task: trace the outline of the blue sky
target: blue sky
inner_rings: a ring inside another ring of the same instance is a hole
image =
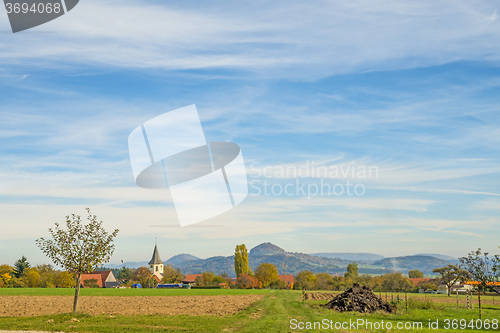
[[[85,214],[84,207],[91,207],[108,229],[121,229],[112,262],[148,260],[156,237],[163,259],[181,252],[203,257],[232,254],[236,244],[245,243],[250,248],[266,240],[295,252],[370,252],[391,256],[425,252],[461,256],[478,247],[498,253],[500,198],[500,42],[500,29],[496,1],[409,2],[395,1],[317,1],[314,5],[290,1],[215,2],[177,1],[107,1],[87,0],[59,19],[25,32],[12,34],[4,11],[0,23],[0,119],[0,225],[0,263],[11,263],[24,254],[33,263],[48,262],[33,240],[47,234],[47,229],[70,213]],[[135,186],[128,155],[127,136],[136,126],[166,111],[196,103],[208,141],[233,141],[241,146],[252,188],[249,197],[232,211],[191,227],[180,228],[168,193],[142,189]],[[338,169],[352,165],[377,167],[377,176],[363,179],[283,176],[257,177],[264,170],[298,169],[308,163]],[[264,181],[276,188],[291,184],[343,184],[349,180],[364,187],[364,195],[258,195]]]

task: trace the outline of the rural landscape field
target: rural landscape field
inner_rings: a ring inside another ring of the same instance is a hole
[[[448,297],[444,295],[428,295],[408,294],[408,309],[404,301],[404,294],[388,293],[387,298],[403,300],[397,305],[397,313],[391,314],[381,312],[372,314],[341,313],[320,307],[328,298],[321,300],[310,299],[303,301],[301,291],[271,290],[112,290],[89,289],[82,291],[82,312],[75,315],[64,310],[64,306],[70,307],[72,290],[44,289],[0,289],[0,330],[35,330],[77,332],[302,332],[324,331],[341,332],[465,332],[488,332],[499,331],[498,327],[494,328],[493,320],[499,318],[500,306],[500,297],[494,301],[494,296],[484,296],[483,321],[490,320],[490,328],[460,328],[460,320],[475,323],[478,316],[478,308],[467,310],[465,297],[460,297],[458,309],[455,297]],[[357,322],[359,320],[390,323],[394,329],[366,329],[364,323],[358,328],[335,329],[335,323]],[[333,321],[333,328],[324,329],[294,329],[292,319],[302,322],[312,322]],[[422,323],[422,328],[396,329],[397,322],[410,324]],[[456,329],[446,327],[445,319],[456,320]],[[428,329],[429,320],[433,322],[439,319],[439,329]],[[52,302],[54,297],[67,299],[59,300],[60,304]],[[6,317],[6,312],[11,315],[18,310],[22,312]],[[85,305],[88,299],[88,304],[93,303],[93,308]],[[326,295],[331,293],[319,292]],[[24,308],[23,303],[29,304]]]
[[[108,239],[107,232],[98,225],[89,232],[88,225],[73,224],[68,219],[67,230],[55,234],[53,244],[60,238],[64,240],[56,258],[63,258],[67,271],[61,271],[50,265],[31,265],[26,257],[19,258],[13,266],[0,264],[0,330],[24,330],[76,332],[119,332],[126,331],[149,332],[271,332],[328,331],[348,332],[363,331],[399,332],[456,331],[499,331],[500,294],[498,290],[498,279],[500,256],[483,253],[478,249],[459,259],[446,260],[424,255],[388,259],[406,269],[404,273],[382,265],[385,261],[372,254],[324,254],[320,256],[288,252],[270,243],[263,243],[248,251],[245,244],[236,245],[233,256],[208,258],[203,260],[187,254],[176,255],[163,263],[156,244],[150,261],[137,268],[128,268],[125,263],[112,269],[88,264],[102,259],[98,251],[90,250],[97,239]],[[180,271],[196,270],[218,262],[216,273],[207,270],[197,274],[184,274]],[[372,272],[386,272],[383,274],[360,274],[358,265]],[[71,251],[67,250],[67,239],[78,245]],[[279,274],[279,266],[287,270],[287,263],[292,263],[288,268],[288,274]],[[357,257],[357,261],[340,260],[339,256],[346,258]],[[192,262],[191,266],[182,265],[184,260]],[[333,269],[344,273],[326,273]],[[446,265],[429,270],[436,264]],[[416,267],[422,267],[428,277]],[[337,266],[347,262],[347,267]],[[316,273],[306,269],[311,266]]]

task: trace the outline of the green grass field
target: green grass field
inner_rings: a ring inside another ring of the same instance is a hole
[[[310,301],[302,302],[300,291],[241,290],[123,290],[86,289],[83,295],[129,296],[133,294],[144,296],[173,295],[229,295],[251,293],[266,293],[266,297],[234,315],[223,317],[201,316],[105,316],[92,316],[84,314],[73,315],[68,314],[34,317],[0,317],[0,329],[61,331],[70,332],[268,332],[319,332],[323,331],[340,332],[470,332],[498,332],[500,329],[459,329],[444,329],[445,319],[463,319],[469,322],[478,318],[478,309],[469,310],[457,307],[447,296],[433,295],[422,301],[411,302],[407,312],[403,303],[396,314],[377,313],[373,314],[339,313],[319,307],[327,301]],[[320,322],[324,320],[347,324],[351,321],[366,320],[374,324],[384,322],[386,328],[388,322],[393,326],[393,330],[381,329],[354,329],[347,327],[343,329],[323,329],[309,330],[291,326],[291,319],[300,322]],[[16,289],[0,289],[0,295],[54,295],[53,292],[71,294],[72,290]],[[487,304],[483,310],[483,319],[500,319],[500,305]],[[396,329],[397,323],[418,322],[422,323],[422,329]],[[433,322],[439,320],[439,329],[428,329],[429,319]],[[79,321],[70,321],[76,317]],[[422,296],[413,294],[409,296]]]

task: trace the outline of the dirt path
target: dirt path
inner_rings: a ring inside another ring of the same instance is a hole
[[[111,297],[101,296],[81,296],[79,303],[79,311],[94,315],[104,314],[113,315],[132,315],[136,314],[145,315],[149,314],[168,315],[207,315],[222,316],[236,313],[264,297],[266,295],[220,295],[216,296],[166,296],[144,297],[139,296],[127,297],[115,296]],[[37,316],[71,312],[73,300],[72,296],[0,296],[0,316]]]

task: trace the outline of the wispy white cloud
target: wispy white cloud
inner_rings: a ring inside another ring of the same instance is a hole
[[[446,192],[453,193],[499,195],[494,193],[453,188],[448,190],[444,189],[435,189],[412,187],[404,185],[450,180],[482,175],[494,174],[500,171],[495,161],[487,159],[467,159],[463,161],[458,161],[454,159],[437,159],[431,162],[426,162],[406,160],[402,161],[398,159],[392,160],[379,160],[375,158],[366,156],[355,160],[349,160],[343,155],[329,159],[307,160],[290,163],[271,165],[263,165],[258,162],[254,162],[249,165],[248,172],[249,176],[254,179],[265,178],[278,181],[282,180],[299,178],[306,179],[323,179],[356,180],[376,189],[432,192]]]
[[[387,68],[405,68],[460,60],[495,59],[499,46],[489,41],[499,34],[493,4],[486,2],[457,2],[442,4],[430,1],[415,3],[392,1],[358,1],[347,3],[323,1],[314,6],[300,3],[258,1],[246,6],[215,3],[193,7],[188,3],[181,7],[123,1],[93,1],[89,0],[59,19],[38,28],[39,32],[53,32],[44,34],[24,33],[13,35],[2,35],[3,52],[0,58],[3,63],[24,64],[35,58],[53,65],[63,62],[139,68],[187,69],[192,68],[238,68],[255,71],[267,76],[317,77],[348,72],[352,70],[367,70],[382,65]]]
[[[492,23],[496,21],[498,18],[497,10],[496,9],[492,12],[494,13],[488,18]]]
[[[429,193],[442,193],[457,194],[476,195],[491,196],[500,197],[500,193],[493,193],[489,192],[475,191],[455,189],[447,189],[431,188],[409,187],[394,186],[392,187],[375,187],[375,189],[389,190],[394,191],[422,192]]]
[[[490,199],[486,200],[483,200],[476,203],[476,208],[480,210],[487,210],[500,211],[500,199]]]

